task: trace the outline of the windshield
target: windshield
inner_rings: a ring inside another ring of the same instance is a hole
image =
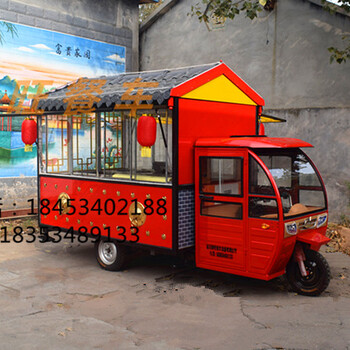
[[[277,185],[281,196],[283,208],[284,216],[288,217],[300,215],[311,212],[326,209],[326,201],[325,192],[321,181],[308,157],[299,149],[282,150],[260,150],[255,152],[267,166]]]

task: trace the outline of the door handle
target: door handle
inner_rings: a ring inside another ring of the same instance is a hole
[[[212,200],[215,198],[213,196],[199,195],[200,200],[201,199],[208,200]]]

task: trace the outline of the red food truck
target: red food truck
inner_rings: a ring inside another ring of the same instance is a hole
[[[121,74],[114,76],[80,80],[42,96],[36,101],[38,128],[38,179],[40,211],[39,220],[40,227],[50,229],[50,236],[56,241],[74,234],[81,242],[94,237],[97,262],[106,270],[120,270],[133,248],[141,248],[154,252],[178,255],[194,251],[197,267],[265,280],[269,280],[286,273],[293,290],[306,295],[318,295],[327,287],[330,279],[330,271],[326,259],[317,251],[329,240],[325,236],[328,218],[326,191],[319,172],[301,148],[312,147],[309,143],[296,139],[265,137],[262,123],[277,120],[262,114],[264,100],[248,85],[222,62],[213,64],[164,70]]]

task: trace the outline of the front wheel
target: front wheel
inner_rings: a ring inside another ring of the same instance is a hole
[[[118,271],[123,269],[127,255],[126,248],[120,244],[116,243],[117,242],[110,241],[103,239],[101,239],[95,242],[95,250],[96,258],[100,266],[104,269],[111,271]]]
[[[293,290],[299,294],[310,296],[315,296],[319,295],[328,287],[330,280],[331,275],[329,266],[327,261],[319,252],[312,250],[305,250],[304,252],[306,260],[304,262],[307,273],[307,276],[302,276],[297,262],[292,257],[286,268],[286,273],[287,279]]]

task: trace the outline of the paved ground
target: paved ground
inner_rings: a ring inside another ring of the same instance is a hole
[[[199,349],[203,350],[244,349],[350,349],[350,257],[340,253],[324,253],[332,269],[333,278],[327,291],[320,297],[303,297],[290,292],[283,279],[265,282],[197,269],[172,266],[174,262],[165,257],[152,257],[140,258],[131,264],[127,270],[122,272],[108,272],[99,268],[95,260],[92,243],[77,245],[63,242],[58,244],[22,243],[0,244],[0,349],[143,349],[148,350]]]

